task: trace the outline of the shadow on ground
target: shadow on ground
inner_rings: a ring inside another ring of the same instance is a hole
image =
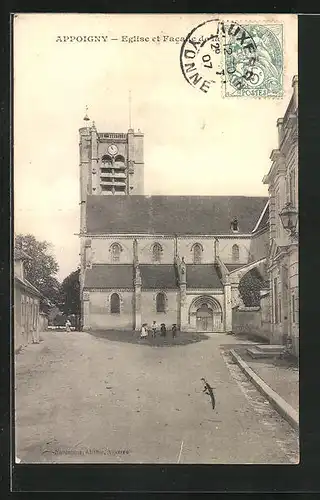
[[[176,337],[174,339],[169,331],[166,337],[161,337],[159,333],[155,338],[149,336],[144,339],[140,339],[140,332],[124,331],[113,331],[105,330],[103,331],[88,331],[89,334],[95,337],[105,339],[112,341],[122,342],[134,344],[146,345],[152,347],[173,347],[181,345],[187,345],[209,339],[209,337],[202,333],[190,333],[178,332]]]

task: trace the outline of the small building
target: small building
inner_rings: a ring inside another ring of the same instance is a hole
[[[262,181],[269,186],[269,210],[270,214],[268,268],[270,283],[270,339],[273,343],[284,344],[289,343],[292,347],[292,352],[297,356],[299,352],[299,289],[298,266],[298,243],[297,226],[288,229],[282,224],[281,215],[286,210],[287,214],[294,213],[298,214],[298,79],[296,75],[292,81],[293,93],[287,109],[283,118],[279,118],[277,122],[278,132],[278,148],[272,151],[271,156],[272,165],[268,173]]]
[[[16,352],[23,346],[27,344],[39,342],[39,332],[46,324],[47,320],[42,315],[40,318],[40,300],[42,296],[38,289],[33,286],[24,276],[24,261],[31,258],[21,249],[15,249],[14,252],[14,348]]]

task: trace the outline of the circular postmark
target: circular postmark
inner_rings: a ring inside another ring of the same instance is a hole
[[[254,38],[246,27],[240,25],[236,22],[211,19],[200,24],[190,31],[182,44],[180,54],[180,65],[184,77],[190,85],[206,93],[213,87],[227,84],[237,91],[249,86],[255,87],[261,81],[262,75],[257,64],[257,46]]]

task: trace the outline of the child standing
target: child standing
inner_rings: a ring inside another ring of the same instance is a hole
[[[164,323],[162,323],[161,326],[161,336],[166,337],[166,327]]]
[[[144,323],[141,328],[140,340],[141,339],[146,338],[148,335],[146,326],[148,325],[145,323]]]
[[[153,321],[153,323],[151,327],[152,331],[152,337],[155,338],[156,336],[157,326],[156,321]]]
[[[176,337],[176,333],[177,329],[176,324],[173,324],[172,327],[172,337],[174,338]]]

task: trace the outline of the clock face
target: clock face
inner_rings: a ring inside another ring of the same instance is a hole
[[[113,144],[108,147],[108,151],[111,155],[115,155],[118,151],[118,149],[116,145]]]

